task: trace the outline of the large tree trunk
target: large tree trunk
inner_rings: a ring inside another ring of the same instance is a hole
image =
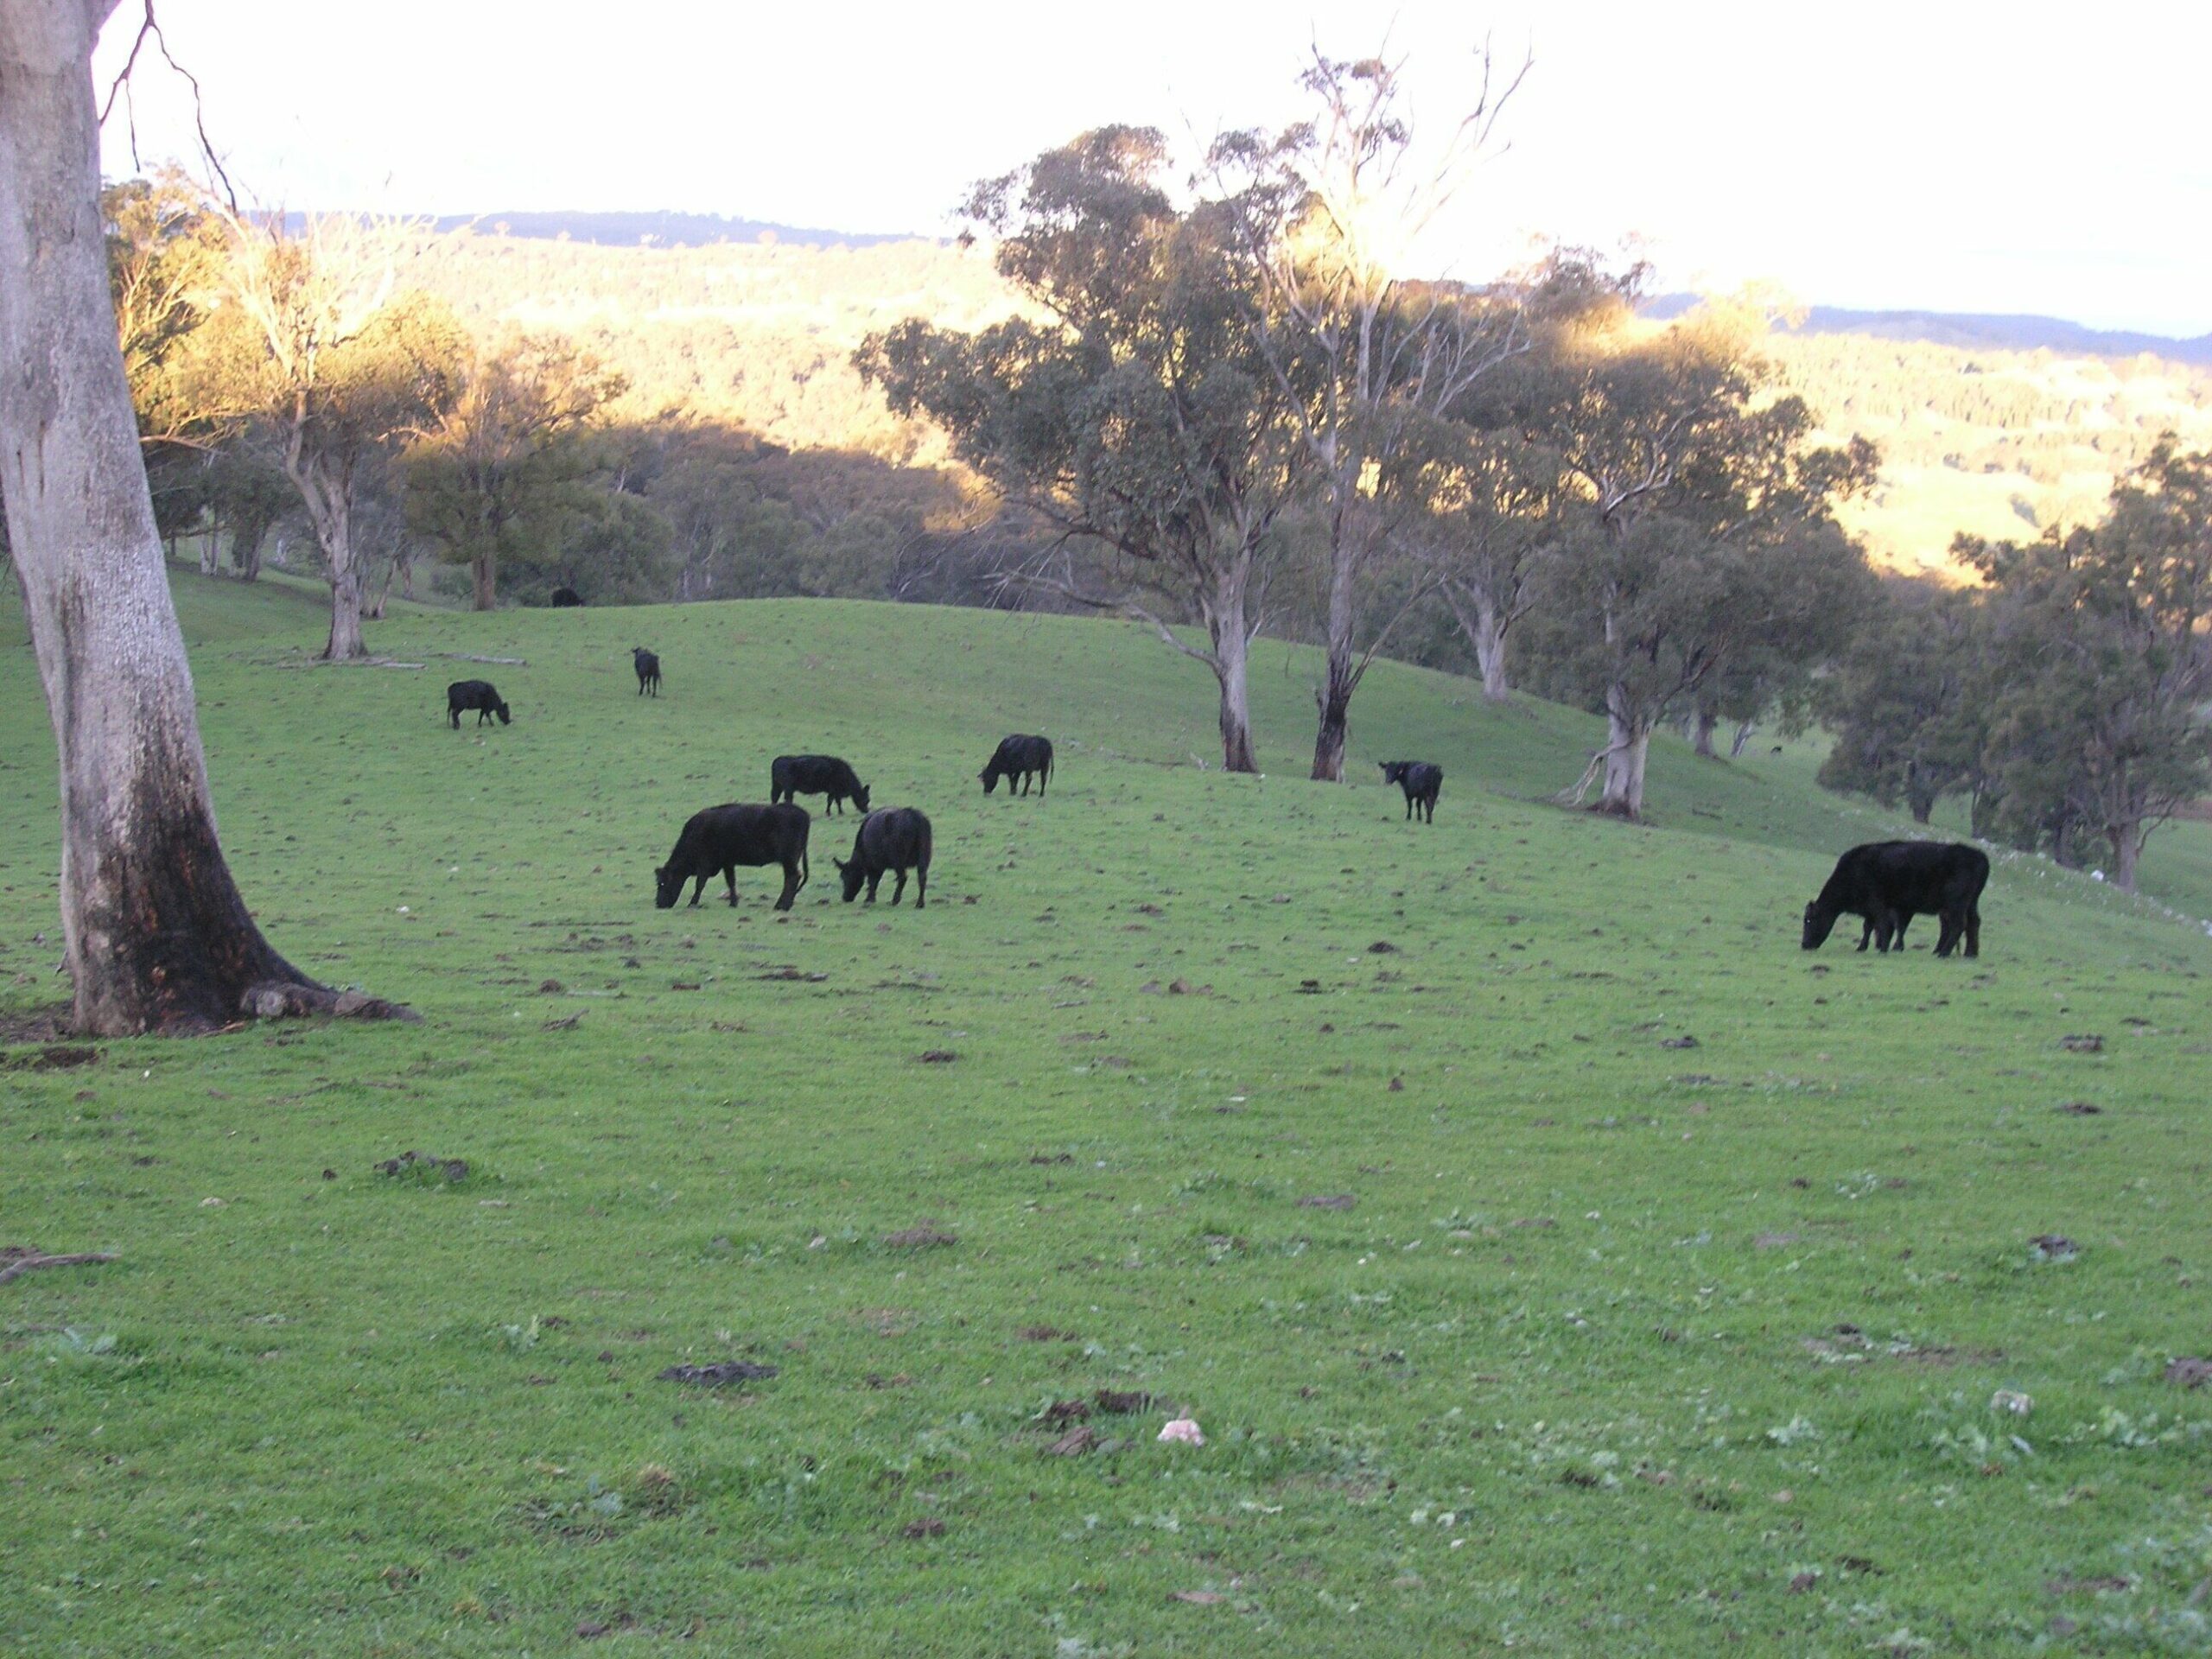
[[[1503,608],[1480,588],[1465,591],[1457,584],[1446,584],[1444,590],[1448,605],[1475,652],[1485,701],[1496,702],[1510,702],[1511,691],[1507,660],[1507,626]]]
[[[1219,720],[1225,771],[1251,774],[1258,770],[1253,743],[1248,688],[1249,635],[1243,573],[1239,571],[1224,578],[1206,607],[1214,670],[1220,690]]]
[[[1604,790],[1592,810],[1630,820],[1640,819],[1652,721],[1635,709],[1624,687],[1615,686],[1607,696],[1609,745],[1604,758]]]
[[[1746,719],[1738,723],[1732,739],[1730,754],[1731,760],[1739,758],[1757,729],[1754,719]]]
[[[473,608],[479,611],[489,611],[496,608],[496,562],[494,554],[486,551],[476,555],[471,561],[473,584]]]
[[[1337,524],[1332,550],[1325,648],[1325,679],[1315,690],[1319,723],[1311,779],[1324,781],[1343,781],[1348,735],[1349,705],[1357,680],[1354,633],[1357,623],[1356,577],[1365,554],[1365,526],[1348,520]]]
[[[2113,850],[2113,883],[2130,893],[2136,891],[2138,866],[2143,837],[2139,823],[2128,823],[2114,826],[2108,833]]]
[[[1352,689],[1352,667],[1348,645],[1341,655],[1332,641],[1327,656],[1325,683],[1315,689],[1319,717],[1313,761],[1310,776],[1314,780],[1339,781],[1343,779],[1348,735],[1348,714]]]
[[[186,655],[169,591],[111,311],[99,204],[98,134],[90,63],[95,36],[115,0],[0,0],[0,465],[10,541],[60,759],[62,923],[79,1029],[100,1035],[211,1030],[247,1014],[330,1007],[337,1000],[276,954],[249,916],[218,847]]]
[[[1713,740],[1719,718],[1715,711],[1700,709],[1695,712],[1692,734],[1694,752],[1702,758],[1718,759]]]
[[[287,435],[284,468],[302,501],[326,563],[331,594],[332,621],[323,658],[335,662],[357,661],[368,656],[363,629],[365,574],[352,536],[350,479],[333,476],[321,457],[306,447],[304,412],[296,412]]]

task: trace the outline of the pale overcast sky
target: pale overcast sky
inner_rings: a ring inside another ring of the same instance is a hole
[[[1452,112],[1473,40],[1487,29],[1502,58],[1535,60],[1500,130],[1511,148],[1478,170],[1428,256],[1459,276],[1484,276],[1544,235],[1607,245],[1641,236],[1670,288],[1772,279],[1802,300],[1850,306],[2048,313],[2095,325],[2189,335],[2212,332],[2212,154],[2202,100],[2212,6],[2122,0],[2094,5],[1618,3],[1475,6],[1429,0],[1318,10],[1278,0],[1099,0],[1099,3],[814,3],[639,0],[620,6],[476,0],[382,0],[373,6],[269,0],[160,0],[170,47],[205,87],[207,127],[241,188],[265,204],[446,213],[529,209],[679,209],[848,230],[944,232],[961,187],[1097,124],[1119,119],[1199,134],[1284,118],[1309,41],[1334,55],[1409,54],[1422,113]],[[165,69],[143,64],[137,79],[140,152],[149,159],[193,149],[188,104]],[[128,46],[137,8],[125,0],[103,46],[110,73]],[[110,174],[132,170],[120,112],[106,135]]]

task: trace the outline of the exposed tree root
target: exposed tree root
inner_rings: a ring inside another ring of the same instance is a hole
[[[288,1018],[324,1017],[420,1021],[422,1016],[410,1007],[353,990],[335,992],[321,986],[298,982],[265,982],[249,987],[241,1000],[238,1012],[248,1018],[268,1020]]]

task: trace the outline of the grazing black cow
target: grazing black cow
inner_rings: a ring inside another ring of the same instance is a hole
[[[1043,796],[1053,766],[1053,749],[1049,739],[1035,735],[1013,734],[1002,739],[980,777],[986,795],[991,794],[1001,778],[1007,779],[1010,797],[1015,792],[1015,784],[1018,779],[1022,795],[1028,794],[1031,777],[1035,776],[1039,798]]]
[[[1433,823],[1434,807],[1440,792],[1443,776],[1442,767],[1432,763],[1412,761],[1380,762],[1385,784],[1399,784],[1406,798],[1408,820],[1414,817],[1419,810],[1425,809],[1425,822]]]
[[[1863,844],[1843,854],[1818,897],[1803,912],[1802,949],[1816,950],[1825,942],[1839,916],[1847,912],[1861,916],[1866,924],[1859,949],[1865,950],[1870,935],[1878,951],[1902,950],[1904,930],[1915,914],[1936,914],[1942,921],[1936,956],[1947,957],[1962,939],[1965,957],[1978,957],[1980,916],[1977,904],[1990,874],[1987,856],[1970,844],[1899,841]]]
[[[479,714],[478,726],[481,726],[495,715],[501,724],[511,724],[511,711],[490,683],[480,680],[467,680],[450,683],[448,687],[448,711],[452,728],[458,730],[461,714],[472,709]]]
[[[657,698],[661,682],[661,667],[657,654],[642,647],[633,647],[633,664],[639,681],[639,696],[647,695],[649,686],[651,695]]]
[[[582,597],[573,588],[564,586],[554,589],[549,601],[551,607],[559,608],[582,607],[584,602]]]
[[[791,801],[796,793],[825,794],[825,814],[840,811],[849,799],[865,815],[870,809],[870,791],[847,761],[836,757],[808,754],[779,756],[772,763],[772,801]]]
[[[833,860],[842,877],[843,899],[849,904],[866,883],[868,903],[874,903],[882,874],[896,872],[893,905],[899,904],[911,868],[915,874],[918,910],[925,907],[927,876],[932,853],[932,833],[929,819],[917,809],[898,807],[869,813],[857,831],[851,860]]]
[[[730,804],[702,810],[688,820],[666,864],[656,870],[656,907],[667,910],[675,905],[686,879],[696,879],[690,906],[696,908],[707,881],[718,872],[727,880],[729,904],[736,906],[735,867],[781,866],[785,883],[774,908],[789,912],[796,895],[810,876],[806,854],[810,818],[804,810],[793,804]]]

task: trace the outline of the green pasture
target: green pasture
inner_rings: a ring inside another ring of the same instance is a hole
[[[2171,1359],[2212,1353],[2207,1187],[2212,834],[2194,823],[2152,849],[2141,901],[2035,860],[1998,858],[1977,962],[1866,954],[1799,951],[1796,916],[1840,849],[1899,825],[1815,789],[1811,741],[1715,764],[1662,742],[1642,829],[1557,809],[1597,727],[1555,707],[1485,708],[1465,681],[1379,664],[1355,705],[1353,786],[1308,783],[1312,658],[1267,644],[1254,673],[1265,778],[1215,771],[1211,681],[1139,631],[1111,623],[818,601],[393,618],[372,632],[396,667],[321,669],[315,595],[178,575],[222,829],[238,880],[276,945],[315,975],[412,1003],[422,1025],[258,1027],[196,1042],[105,1042],[92,1065],[42,1071],[22,1043],[0,1058],[0,1244],[117,1256],[0,1284],[0,1650],[41,1656],[688,1653],[866,1655],[2199,1653],[2212,1643],[2212,1395],[2165,1380]],[[783,750],[843,753],[887,804],[922,806],[937,827],[928,910],[836,902],[853,819],[816,819],[812,886],[779,918],[772,872],[741,873],[741,906],[654,911],[652,875],[691,810],[764,794]],[[52,738],[12,598],[0,613],[0,1008],[29,1014],[59,999]],[[1045,799],[982,796],[974,774],[1009,730],[1051,734],[1059,770]],[[1409,825],[1372,763],[1407,756],[1447,769],[1434,827]],[[444,683],[494,680],[516,723],[448,729]],[[659,1379],[665,1367],[739,1359],[779,1374],[715,1389]],[[408,1149],[467,1161],[465,1179],[376,1169]],[[666,695],[636,697],[630,646],[661,652]],[[1049,1414],[1105,1390],[1152,1398],[1129,1413]],[[1158,1443],[1172,1408],[1203,1425],[1203,1448]]]

